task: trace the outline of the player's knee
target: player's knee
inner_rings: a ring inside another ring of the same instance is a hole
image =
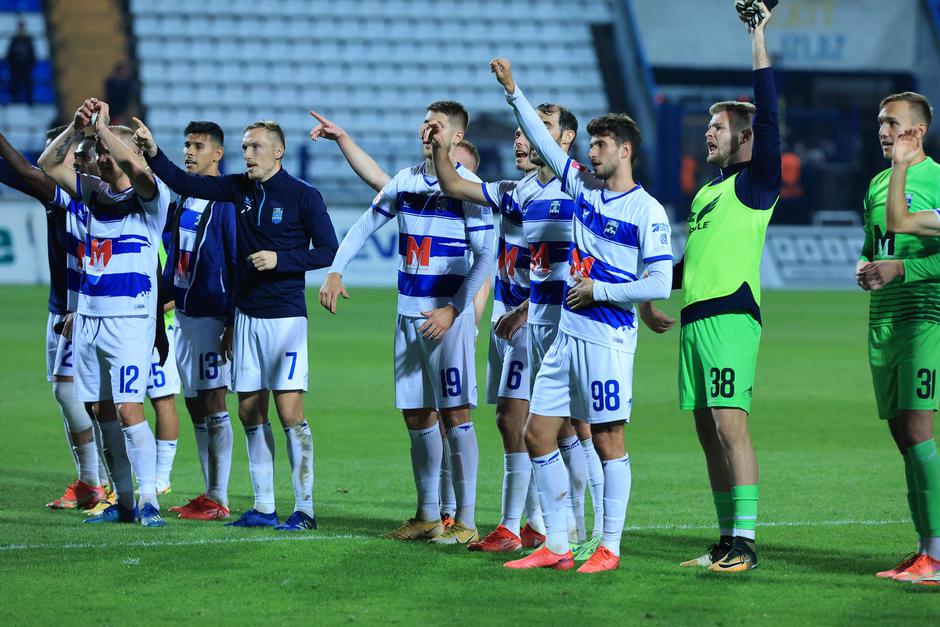
[[[122,403],[116,407],[117,415],[123,426],[129,426],[140,423],[144,420],[143,405],[139,403]]]
[[[204,397],[200,398],[204,407],[205,415],[227,412],[226,403],[225,387],[207,391]]]

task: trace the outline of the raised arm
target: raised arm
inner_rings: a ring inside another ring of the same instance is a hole
[[[356,143],[346,131],[315,111],[309,113],[320,123],[310,131],[310,139],[315,142],[321,137],[335,141],[342,152],[349,165],[362,180],[376,191],[381,191],[391,178],[387,173],[382,170],[375,160]]]
[[[750,170],[753,178],[753,189],[744,200],[749,207],[760,209],[767,209],[775,205],[781,186],[781,145],[778,108],[778,99],[773,72],[766,46],[764,30],[771,18],[771,12],[761,5],[761,13],[763,17],[752,30],[749,26],[752,44],[753,82],[756,110],[753,122],[753,145]]]
[[[147,163],[155,175],[173,191],[181,196],[221,202],[236,203],[238,191],[233,181],[233,175],[219,176],[207,176],[190,174],[173,163],[157,146],[148,127],[138,117],[131,118],[137,126],[134,135],[134,141],[142,150]]]
[[[428,121],[426,129],[426,138],[431,141],[435,171],[441,190],[448,196],[459,200],[482,205],[490,204],[483,191],[483,186],[460,176],[446,148],[442,145],[443,135],[443,125],[438,121]]]
[[[100,101],[97,104],[97,116],[95,122],[95,129],[100,141],[120,168],[128,177],[137,195],[144,199],[153,199],[158,192],[156,183],[153,176],[140,158],[139,154],[129,146],[116,134],[109,127],[110,120],[108,104]]]
[[[11,145],[2,133],[0,133],[0,182],[19,190],[35,198],[46,205],[56,199],[56,183],[39,169],[31,164],[18,150]],[[67,157],[64,162],[68,162]]]
[[[75,112],[72,123],[57,137],[49,144],[40,156],[38,162],[39,168],[72,197],[78,197],[75,172],[71,163],[67,163],[68,148],[90,123],[97,101],[96,99],[87,99]]]
[[[908,168],[922,155],[922,135],[918,128],[910,128],[900,133],[895,141],[886,205],[886,224],[888,232],[928,236],[940,235],[940,214],[938,210],[910,212],[905,197],[905,192]]]

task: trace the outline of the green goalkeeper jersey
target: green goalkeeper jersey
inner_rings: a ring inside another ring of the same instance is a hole
[[[158,249],[158,257],[160,264],[161,271],[166,266],[168,255],[162,242],[161,242]],[[172,309],[164,313],[164,323],[166,328],[170,329],[173,325],[175,321],[175,309]],[[156,277],[158,281],[163,280],[159,273]]]
[[[919,259],[940,253],[940,237],[925,237],[887,232],[886,224],[886,201],[891,169],[889,168],[876,175],[871,182],[864,201],[864,218],[865,240],[860,257],[868,261],[887,260]],[[869,326],[891,325],[898,322],[919,321],[940,323],[940,276],[916,282],[896,280],[882,288],[871,292],[869,319]],[[908,169],[905,196],[910,212],[933,210],[940,207],[940,165],[929,157]]]

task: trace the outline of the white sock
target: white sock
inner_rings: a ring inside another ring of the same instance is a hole
[[[199,460],[204,480],[204,492],[208,494],[209,488],[209,472],[208,468],[209,464],[209,430],[204,418],[203,422],[194,422],[193,425]]]
[[[228,487],[230,475],[234,435],[229,415],[226,411],[216,414],[210,414],[205,420],[208,432],[207,443],[207,486],[206,493],[207,497],[224,506],[228,507]]]
[[[417,493],[418,505],[417,513],[420,520],[429,521],[439,520],[441,514],[439,489],[441,462],[443,447],[438,425],[426,429],[416,430],[408,429],[411,445],[410,449],[413,473]]]
[[[594,514],[592,537],[601,536],[603,529],[604,470],[600,459],[594,447],[592,439],[580,440],[585,456],[588,476],[589,486]]]
[[[631,491],[632,475],[629,456],[625,455],[621,458],[602,462],[604,471],[604,517],[603,534],[601,544],[616,555],[620,556],[620,543],[626,518],[626,513]]]
[[[547,455],[531,458],[532,470],[538,486],[539,498],[546,529],[546,547],[555,554],[565,554],[570,550],[566,520],[568,507],[567,492],[569,484],[568,473],[559,450],[555,450]]]
[[[74,450],[79,461],[79,480],[91,486],[100,486],[100,481],[98,471],[98,451],[94,441],[75,446]]]
[[[312,435],[309,424],[305,421],[284,430],[286,435],[288,451],[292,474],[292,480],[295,498],[294,511],[300,511],[311,517],[314,517],[313,500],[314,478],[313,448]]]
[[[525,513],[527,518],[527,524],[535,531],[544,535],[546,531],[540,503],[538,489],[535,478],[534,470],[530,470],[530,480],[526,497]]]
[[[156,477],[157,491],[159,492],[169,488],[171,484],[170,477],[177,449],[177,440],[156,440]]]
[[[118,502],[123,509],[130,510],[134,509],[134,485],[125,437],[118,419],[106,422],[100,423],[102,438],[103,449],[105,453],[112,480],[111,488],[117,493]]]
[[[64,423],[68,445],[76,467],[77,474],[81,474],[81,461],[76,451],[72,434],[80,434],[92,428],[92,421],[83,403],[77,400],[73,382],[58,382],[53,382],[53,393],[60,408]]]
[[[159,508],[156,496],[156,472],[157,450],[155,437],[148,422],[144,421],[137,424],[123,428],[128,457],[137,479],[139,496],[138,503],[141,507],[147,503]]]
[[[445,436],[442,440],[443,449],[442,456],[440,478],[440,506],[442,514],[447,513],[452,519],[456,514],[456,497],[454,489],[453,477],[451,465],[451,453],[449,443]]]
[[[250,473],[254,492],[254,509],[261,513],[270,514],[275,512],[274,481],[274,451],[273,434],[269,421],[261,425],[246,427],[245,430]]]
[[[92,424],[94,431],[95,442],[98,453],[99,480],[103,483],[107,483],[110,490],[115,491],[114,484],[109,465],[105,452],[104,438],[100,424],[96,420],[92,420]]]
[[[519,537],[521,519],[531,478],[531,462],[527,453],[505,453],[504,458],[504,472],[502,490],[502,520],[500,524]]]
[[[468,528],[475,529],[475,508],[476,488],[479,453],[478,442],[472,421],[452,428],[447,431],[447,436],[451,451],[451,463],[454,487],[457,503],[457,509],[455,520],[459,521]]]
[[[940,537],[930,537],[925,539],[923,552],[927,553],[932,558],[935,560],[940,560]]]
[[[585,458],[578,437],[574,435],[559,441],[559,448],[563,459],[568,471],[569,481],[568,499],[569,499],[568,525],[570,541],[579,543],[586,540],[586,531],[584,517],[584,496],[587,483],[587,470]]]

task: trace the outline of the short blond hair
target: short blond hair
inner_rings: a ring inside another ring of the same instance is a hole
[[[269,133],[274,134],[278,139],[282,147],[286,149],[286,142],[284,133],[280,125],[276,121],[270,120],[260,120],[245,127],[245,132],[260,128],[265,130]]]
[[[713,104],[709,109],[709,113],[712,115],[723,112],[728,112],[730,123],[733,132],[737,133],[745,129],[751,128],[753,115],[756,111],[756,106],[750,102],[738,101],[721,101]]]
[[[889,103],[894,102],[907,102],[916,120],[924,123],[929,127],[932,121],[932,114],[933,110],[927,98],[921,94],[915,92],[907,91],[889,95],[882,100],[879,106],[879,110],[883,108]]]

